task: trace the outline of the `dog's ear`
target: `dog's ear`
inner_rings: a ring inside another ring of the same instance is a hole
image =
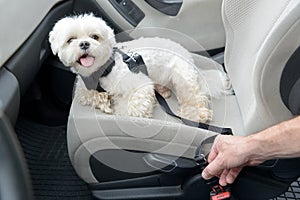
[[[110,39],[108,40],[110,40],[112,45],[116,44],[115,33],[114,35],[114,30],[108,26],[107,33],[108,37],[106,37]]]
[[[59,46],[58,48],[57,35],[53,30],[49,33],[49,40],[51,48],[52,51],[55,56],[58,52]]]
[[[104,39],[108,39],[113,46],[116,43],[114,31],[103,19],[99,17],[95,17],[95,16],[91,14],[87,17],[91,17],[94,21],[97,26],[100,27],[101,32],[100,30],[100,32],[104,35],[103,36]]]

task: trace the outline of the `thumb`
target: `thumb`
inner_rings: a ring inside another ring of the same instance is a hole
[[[207,180],[212,178],[213,177],[208,171],[206,167],[202,172],[202,174],[201,174],[203,179]]]
[[[218,156],[203,170],[202,175],[202,177],[207,180],[207,179],[214,178],[212,177],[217,176],[221,174],[221,171],[225,168],[220,164],[223,162],[220,162],[220,156]]]

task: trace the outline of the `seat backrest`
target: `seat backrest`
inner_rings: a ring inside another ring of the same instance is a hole
[[[282,101],[280,94],[280,80],[282,72],[286,64],[290,57],[300,44],[300,0],[223,0],[222,14],[226,33],[225,62],[225,66],[234,89],[242,117],[245,133],[236,133],[242,135],[250,134],[265,128],[278,122],[293,117]]]

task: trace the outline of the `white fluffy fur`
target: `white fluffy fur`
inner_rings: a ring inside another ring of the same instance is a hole
[[[202,122],[206,122],[212,120],[212,112],[209,108],[209,93],[205,81],[194,66],[192,55],[180,45],[168,39],[156,38],[144,38],[122,43],[116,43],[114,36],[113,31],[101,18],[97,18],[92,15],[80,15],[73,17],[67,17],[57,22],[49,35],[49,39],[53,53],[58,55],[61,61],[67,66],[71,66],[74,72],[84,76],[88,76],[101,67],[108,60],[112,53],[112,48],[116,46],[127,52],[136,52],[141,54],[146,64],[149,76],[140,73],[136,74],[130,71],[127,66],[122,61],[121,55],[116,52],[115,59],[116,64],[109,75],[100,79],[100,84],[108,93],[111,96],[113,104],[113,113],[121,115],[126,115],[140,117],[151,117],[155,101],[154,90],[155,86],[159,92],[165,97],[171,96],[170,88],[176,94],[180,107],[180,115],[191,120]],[[107,113],[111,113],[109,97],[100,93],[93,91],[81,90],[76,94],[83,105],[92,105]],[[86,67],[79,64],[78,60],[84,53],[96,58],[92,66]],[[79,44],[83,41],[87,41],[92,45],[85,51],[79,48]],[[211,94],[216,95],[221,95],[223,86],[220,86]],[[205,74],[212,74],[217,70],[209,70]],[[93,39],[93,35],[97,35],[99,39]],[[224,78],[224,84],[226,84],[226,78]]]

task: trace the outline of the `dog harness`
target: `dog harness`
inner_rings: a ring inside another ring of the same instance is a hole
[[[121,54],[123,62],[126,63],[130,71],[137,73],[141,72],[145,74],[146,75],[148,75],[147,69],[141,55],[137,54],[138,53],[133,53],[129,55],[125,53],[121,50],[117,48],[115,48],[114,47],[112,56],[109,59],[100,69],[96,71],[88,77],[87,77],[80,75],[85,84],[88,90],[92,89],[96,89],[100,92],[104,92],[105,90],[101,87],[99,83],[99,79],[102,77],[106,77],[112,70],[115,65],[115,53],[117,52]]]

